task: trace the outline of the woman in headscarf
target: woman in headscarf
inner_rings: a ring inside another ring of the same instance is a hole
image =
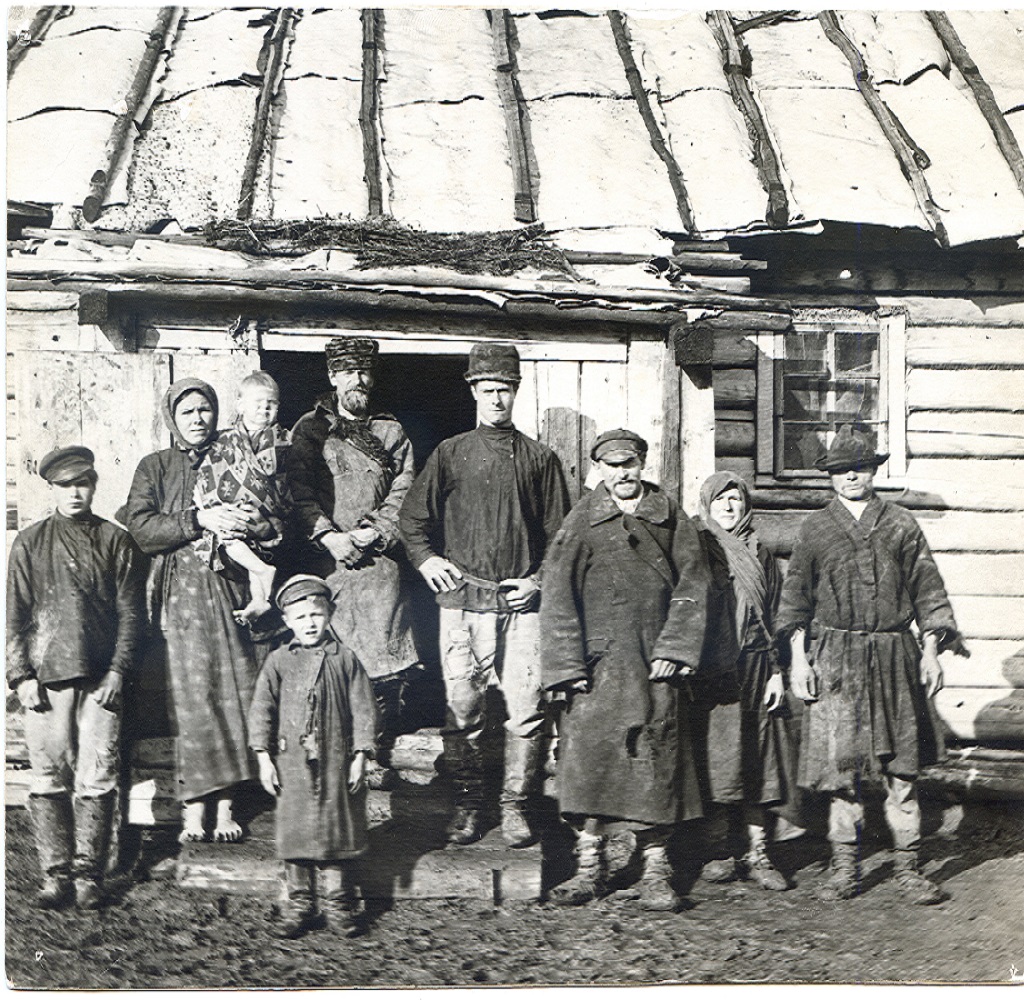
[[[727,564],[735,602],[733,623],[740,652],[737,671],[738,699],[714,705],[707,716],[706,767],[704,778],[709,799],[725,808],[728,824],[728,859],[708,861],[702,872],[704,879],[715,882],[749,879],[770,890],[786,890],[790,885],[766,854],[768,808],[785,804],[795,794],[786,777],[792,769],[792,746],[785,707],[784,677],[772,627],[783,578],[773,556],[759,541],[752,527],[753,513],[749,489],[743,480],[729,472],[718,472],[707,479],[700,491],[700,514],[706,528]]]
[[[238,625],[232,613],[246,603],[246,575],[235,566],[216,573],[192,543],[208,529],[223,539],[260,538],[273,529],[258,516],[229,503],[200,510],[193,499],[199,465],[217,435],[218,400],[212,387],[199,379],[187,378],[172,383],[165,395],[161,412],[172,436],[173,446],[146,456],[137,467],[126,507],[126,525],[141,549],[153,558],[149,586],[151,622],[166,638],[172,712],[176,723],[177,773],[179,795],[184,803],[182,841],[206,839],[205,817],[207,804],[215,808],[214,841],[236,841],[243,834],[232,813],[235,786],[257,776],[248,749],[246,718],[258,670],[248,631]]]

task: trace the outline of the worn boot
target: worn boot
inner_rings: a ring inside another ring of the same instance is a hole
[[[749,848],[743,860],[746,878],[757,883],[761,888],[771,891],[784,891],[790,888],[789,882],[770,860],[766,850],[766,834],[764,826],[748,826]]]
[[[682,901],[671,884],[672,870],[668,857],[665,842],[659,840],[644,844],[642,851],[642,872],[637,887],[639,891],[639,902],[642,909],[654,912],[677,912],[682,906]]]
[[[701,878],[710,883],[720,884],[744,879],[748,871],[742,858],[746,848],[741,811],[737,806],[731,804],[724,807],[727,823],[726,846],[729,856],[722,859],[713,859],[706,862],[701,871]]]
[[[324,880],[322,902],[323,912],[329,927],[344,937],[355,937],[359,932],[358,916],[360,908],[358,895],[348,864],[339,864],[326,867],[323,872]]]
[[[62,909],[72,902],[74,893],[70,875],[73,849],[73,814],[70,796],[43,796],[29,795],[28,807],[43,877],[42,886],[37,896],[37,905],[44,909]]]
[[[571,906],[582,905],[602,896],[605,890],[605,868],[603,852],[603,837],[582,831],[577,836],[575,851],[577,862],[577,871],[573,877],[553,888],[549,894],[550,901],[556,905]]]
[[[942,890],[919,870],[917,849],[897,849],[894,853],[896,887],[902,896],[915,905],[931,905],[941,902],[946,898]]]
[[[446,835],[449,842],[458,845],[465,845],[479,840],[483,834],[481,813],[483,804],[483,763],[480,751],[460,733],[444,734],[444,763],[445,769],[454,786],[456,809],[446,829]]]
[[[539,769],[541,737],[537,736],[525,740],[506,732],[504,760],[504,777],[501,798],[501,824],[503,839],[510,848],[525,847],[534,842],[535,838],[524,811],[530,790],[535,781]]]
[[[111,837],[115,797],[113,792],[99,797],[77,799],[74,806],[76,847],[73,868],[76,903],[80,909],[99,909],[103,903],[102,884]]]
[[[272,931],[275,936],[285,939],[296,939],[309,931],[323,926],[323,917],[317,906],[316,869],[311,865],[285,862],[286,892],[285,898],[282,902],[280,916]]]
[[[832,843],[831,872],[829,878],[815,893],[818,899],[825,902],[833,902],[852,898],[859,893],[859,866],[857,860],[857,848],[855,844],[839,843]]]

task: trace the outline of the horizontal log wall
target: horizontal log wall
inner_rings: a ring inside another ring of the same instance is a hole
[[[915,298],[886,300],[886,306],[906,306],[907,473],[904,491],[885,492],[913,510],[934,552],[958,620],[972,651],[971,659],[942,655],[947,684],[936,703],[950,740],[1024,746],[1024,304],[1009,300],[985,301]],[[756,438],[756,345],[752,337],[721,331],[715,343],[716,449],[717,467],[739,473],[753,485]],[[827,502],[830,492],[757,483],[755,523],[761,538],[784,560],[788,557],[807,513]]]

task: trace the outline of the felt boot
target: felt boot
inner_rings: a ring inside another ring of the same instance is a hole
[[[359,932],[358,914],[360,909],[357,891],[348,865],[334,865],[324,869],[323,874],[324,878],[322,902],[323,911],[329,927],[344,937],[355,937]]]
[[[671,884],[672,870],[668,857],[666,847],[663,840],[643,845],[642,862],[642,872],[637,887],[639,891],[639,902],[642,909],[654,912],[677,912],[682,906],[682,901]]]
[[[603,849],[603,837],[582,831],[577,836],[575,851],[577,862],[577,871],[573,877],[553,888],[549,894],[550,901],[556,905],[571,906],[583,905],[603,895],[605,888],[605,879]]]
[[[460,733],[444,734],[444,766],[454,786],[456,805],[454,814],[445,832],[450,843],[463,845],[478,841],[483,834],[481,813],[483,802],[483,762],[480,750],[474,746]]]
[[[311,865],[301,865],[286,861],[285,865],[286,883],[286,899],[282,902],[280,916],[272,931],[275,936],[285,939],[296,939],[308,931],[323,926],[323,917],[317,906],[316,869]]]
[[[524,811],[530,790],[536,778],[540,762],[541,736],[524,739],[506,732],[504,760],[504,777],[501,798],[501,825],[503,838],[507,846],[514,848],[524,847],[534,842],[535,838]]]
[[[77,799],[74,806],[76,847],[73,868],[76,903],[80,909],[99,909],[103,902],[102,885],[110,845],[115,799],[114,792],[97,797]]]
[[[894,853],[896,887],[902,896],[914,905],[931,905],[941,902],[946,898],[942,890],[919,870],[918,853],[916,849],[897,849]]]
[[[839,843],[832,843],[831,872],[829,878],[815,893],[820,901],[833,902],[852,898],[859,893],[859,867],[857,861],[857,848],[855,844]]]
[[[763,889],[771,891],[784,891],[790,888],[790,884],[769,859],[766,849],[766,834],[763,826],[749,826],[748,831],[750,847],[743,860],[746,878],[755,882]]]
[[[43,796],[29,795],[28,807],[43,878],[41,888],[37,896],[37,906],[43,909],[62,909],[73,901],[73,889],[70,875],[73,849],[73,814],[70,796]]]

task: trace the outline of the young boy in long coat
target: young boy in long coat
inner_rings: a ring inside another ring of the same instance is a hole
[[[632,431],[619,429],[600,435],[591,453],[604,481],[575,505],[557,534],[543,566],[544,594],[541,609],[543,684],[548,691],[563,693],[569,701],[560,721],[558,792],[560,810],[577,832],[577,875],[551,892],[555,903],[577,905],[599,896],[605,889],[604,837],[625,829],[635,830],[644,860],[639,888],[642,908],[673,911],[681,904],[671,884],[665,843],[675,825],[702,815],[688,722],[686,680],[701,662],[711,582],[698,530],[663,491],[640,479],[647,450],[646,442]]]
[[[865,785],[878,784],[885,790],[885,815],[894,840],[897,887],[912,902],[925,905],[942,900],[942,892],[917,869],[921,821],[915,782],[922,767],[937,760],[942,748],[928,700],[943,686],[938,654],[946,648],[967,656],[942,580],[921,529],[909,512],[874,495],[874,474],[889,455],[876,453],[873,432],[844,424],[818,467],[829,473],[836,497],[828,506],[807,516],[787,570],[777,620],[777,635],[789,638],[792,651],[791,688],[806,703],[798,781],[801,786],[830,795],[829,838],[832,850],[832,876],[819,894],[824,900],[848,899],[858,892],[857,856],[864,814],[861,793]],[[910,630],[916,623],[921,642]]]

